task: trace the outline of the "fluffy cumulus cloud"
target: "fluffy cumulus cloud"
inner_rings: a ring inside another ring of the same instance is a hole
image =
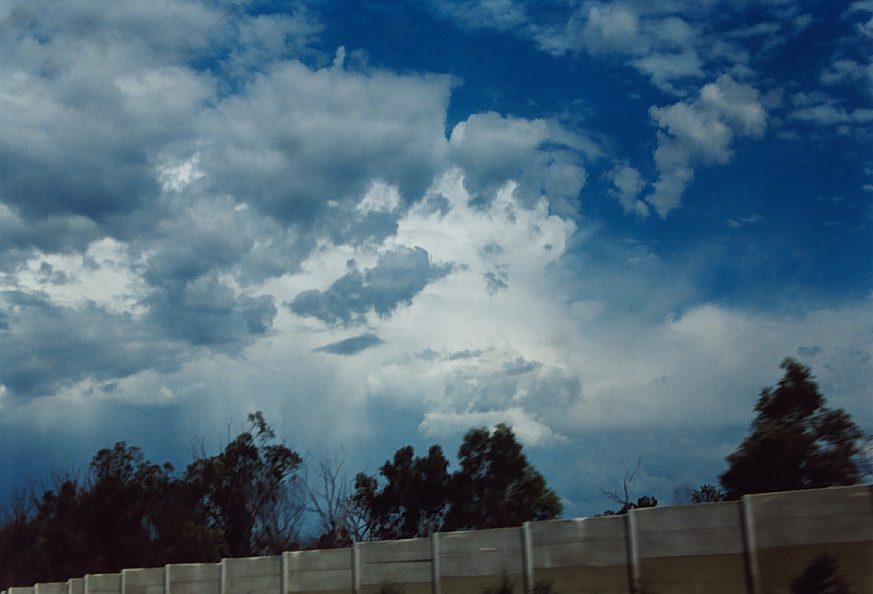
[[[465,183],[473,194],[487,196],[493,195],[500,186],[510,179],[517,182],[516,192],[525,202],[534,203],[546,195],[553,209],[567,216],[577,212],[579,194],[587,179],[582,157],[596,158],[600,151],[595,144],[583,136],[567,130],[557,122],[540,119],[532,120],[505,116],[492,112],[475,114],[454,126],[449,141],[450,158],[466,172]]]
[[[659,175],[652,192],[645,198],[662,218],[680,205],[683,193],[693,179],[695,163],[725,163],[731,158],[733,141],[738,137],[760,138],[765,131],[767,114],[762,104],[759,92],[750,85],[738,82],[728,75],[722,75],[713,82],[704,86],[693,100],[680,102],[664,107],[652,107],[649,114],[658,127],[658,146],[653,156]]]
[[[650,485],[666,486],[694,430],[704,435],[687,480],[710,480],[729,440],[746,427],[757,389],[778,379],[778,362],[789,353],[811,362],[828,396],[869,425],[873,416],[864,391],[873,379],[869,289],[832,299],[804,300],[788,316],[736,288],[736,303],[710,289],[754,258],[727,263],[719,247],[770,231],[778,222],[766,204],[749,203],[715,213],[719,235],[680,242],[666,217],[681,205],[700,166],[730,166],[744,139],[763,139],[768,126],[791,132],[803,127],[860,129],[870,124],[868,106],[835,97],[869,83],[868,58],[845,49],[814,74],[824,91],[787,83],[771,92],[755,61],[805,26],[803,13],[784,3],[767,3],[756,22],[711,31],[706,19],[732,3],[612,2],[551,3],[543,8],[508,0],[419,5],[402,9],[451,35],[478,40],[486,29],[504,41],[510,53],[566,75],[554,89],[515,89],[498,102],[502,75],[435,61],[409,61],[386,35],[387,53],[342,47],[342,29],[321,21],[333,8],[290,3],[281,14],[255,11],[245,4],[178,0],[154,6],[136,2],[0,3],[0,385],[0,449],[16,460],[33,460],[51,449],[58,464],[79,465],[97,448],[122,438],[181,464],[192,434],[210,439],[250,411],[260,408],[297,449],[320,453],[341,444],[357,444],[348,467],[364,470],[405,442],[456,442],[470,426],[509,423],[571,500],[609,467],[609,456],[586,457],[615,437],[662,459],[644,474]],[[860,40],[869,10],[859,4],[844,17]],[[18,464],[0,458],[0,478],[18,475]],[[588,80],[591,63],[616,71],[598,80]],[[603,86],[602,103],[588,102],[587,84]]]
[[[205,142],[202,164],[214,191],[231,192],[280,221],[308,224],[322,217],[330,200],[348,205],[357,202],[375,177],[398,187],[402,199],[410,202],[423,193],[443,159],[446,146],[444,128],[451,78],[432,76],[403,76],[385,72],[357,73],[344,70],[340,65],[315,71],[298,62],[286,62],[272,66],[265,75],[256,77],[242,94],[230,96],[205,118]]]
[[[626,213],[632,213],[639,217],[645,217],[649,215],[649,206],[639,197],[646,185],[639,171],[625,163],[617,165],[606,174],[613,186],[611,193],[619,202]]]
[[[365,321],[368,313],[373,312],[380,316],[390,315],[401,305],[410,304],[415,296],[428,284],[446,275],[450,269],[450,265],[434,265],[430,262],[427,251],[417,246],[413,248],[402,246],[381,255],[376,266],[359,272],[353,261],[349,262],[349,272],[335,281],[326,290],[313,289],[299,293],[289,305],[290,309],[298,315],[315,317],[327,323],[353,323]]]

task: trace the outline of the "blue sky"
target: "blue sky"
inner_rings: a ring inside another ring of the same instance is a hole
[[[793,355],[811,366],[832,406],[844,407],[869,432],[873,425],[873,1],[474,1],[261,3],[180,1],[169,2],[0,2],[0,376],[0,498],[59,469],[83,469],[95,451],[120,439],[141,446],[151,459],[190,462],[192,438],[215,450],[252,410],[261,409],[290,445],[312,459],[344,453],[347,469],[373,471],[400,446],[440,443],[451,453],[469,427],[509,422],[574,516],[597,513],[611,504],[602,496],[642,456],[633,490],[671,503],[676,489],[714,481],[747,429],[758,391],[778,381],[781,358]]]

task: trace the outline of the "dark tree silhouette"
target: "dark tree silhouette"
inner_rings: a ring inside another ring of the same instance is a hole
[[[465,436],[458,455],[460,467],[452,476],[450,484],[449,509],[443,527],[448,530],[507,527],[520,525],[526,521],[551,519],[560,515],[563,506],[557,494],[548,487],[544,478],[527,460],[511,429],[500,423],[493,432],[480,428],[471,429]]]
[[[439,446],[432,446],[426,457],[416,457],[411,446],[397,450],[392,461],[387,461],[380,470],[381,479],[361,473],[356,478],[354,500],[363,528],[360,532],[362,538],[388,539],[424,536],[440,530],[457,530],[517,526],[528,520],[539,520],[557,517],[563,508],[557,495],[547,487],[544,477],[530,465],[510,428],[500,423],[492,433],[484,428],[471,429],[465,436],[458,455],[460,466],[454,473],[448,473],[448,462]]]
[[[728,499],[735,499],[745,494],[855,484],[860,479],[860,462],[864,434],[847,413],[840,409],[828,409],[809,367],[787,357],[781,364],[784,374],[776,388],[764,388],[755,407],[756,417],[751,426],[751,433],[727,460],[729,467],[719,478]]]
[[[209,526],[220,529],[228,555],[237,557],[279,553],[296,547],[298,541],[297,528],[305,508],[304,495],[297,481],[297,472],[302,460],[300,456],[282,443],[275,443],[275,434],[265,420],[261,412],[257,411],[248,415],[250,428],[231,441],[220,454],[210,457],[200,458],[188,466],[185,479],[197,495],[198,507],[206,518]]]
[[[392,461],[386,461],[380,469],[382,483],[375,477],[360,473],[356,476],[354,503],[361,519],[361,537],[365,539],[395,539],[429,535],[442,527],[447,506],[448,486],[449,479],[448,462],[439,446],[433,445],[425,457],[415,457],[413,448],[409,446],[397,450]]]

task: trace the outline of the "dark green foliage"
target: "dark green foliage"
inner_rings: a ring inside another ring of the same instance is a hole
[[[3,572],[0,579],[4,586],[15,584],[25,585],[40,581],[60,581],[86,573],[115,572],[127,567],[155,566],[170,562],[217,559],[220,555],[216,536],[196,514],[195,503],[185,484],[173,477],[171,465],[160,466],[149,462],[138,448],[119,442],[111,448],[101,449],[91,461],[89,474],[83,485],[72,479],[57,480],[57,486],[40,494],[30,494],[35,509],[32,514],[15,517],[0,528]]]
[[[432,446],[426,457],[415,457],[412,447],[398,449],[393,460],[385,463],[380,470],[381,479],[361,473],[357,476],[353,500],[361,523],[360,537],[373,539],[404,538],[427,535],[440,530],[455,530],[517,526],[526,521],[555,518],[561,513],[562,506],[556,494],[546,486],[545,479],[527,461],[511,429],[501,423],[492,433],[483,428],[473,429],[467,433],[459,450],[460,469],[449,475],[448,463],[439,446]]]
[[[303,505],[298,500],[294,482],[295,474],[302,461],[298,454],[281,443],[272,443],[276,437],[259,411],[249,415],[250,429],[236,437],[221,453],[211,457],[198,459],[187,468],[185,479],[196,495],[198,509],[207,519],[209,526],[218,529],[224,538],[224,544],[229,556],[238,557],[280,553],[296,545],[296,522],[302,513]]]
[[[170,464],[158,465],[147,460],[140,449],[118,441],[113,447],[99,450],[90,463],[88,478],[82,483],[71,479],[57,480],[55,487],[22,499],[0,526],[0,588],[16,585],[26,586],[38,582],[61,581],[88,573],[116,572],[126,568],[160,566],[167,563],[216,561],[229,554],[252,555],[291,548],[290,535],[294,517],[287,505],[290,479],[301,460],[298,455],[283,445],[272,443],[274,435],[259,412],[250,415],[251,429],[239,435],[219,455],[200,459],[191,464],[183,477],[178,477]]]
[[[492,433],[483,428],[472,429],[466,434],[458,453],[460,469],[452,475],[450,483],[449,509],[444,526],[445,530],[454,530],[518,526],[526,521],[551,519],[560,515],[563,507],[557,495],[547,487],[544,477],[529,464],[511,429],[503,424],[499,424]]]
[[[785,372],[777,387],[763,389],[755,408],[757,414],[751,428],[751,432],[736,451],[727,458],[729,469],[719,477],[727,498],[734,499],[746,494],[855,484],[860,478],[859,460],[862,453],[863,433],[844,410],[827,408],[809,367],[787,357],[780,366]]]
[[[720,502],[725,500],[725,493],[715,485],[708,484],[704,484],[692,492],[691,497],[692,503],[696,504]]]
[[[380,487],[377,478],[361,473],[356,476],[354,502],[363,520],[362,532],[370,539],[394,539],[424,536],[436,531],[442,526],[447,505],[448,463],[439,446],[433,445],[425,457],[415,457],[413,448],[409,446],[397,450],[392,461],[386,461],[379,471],[386,483]]]
[[[836,558],[832,555],[825,553],[814,559],[808,564],[803,573],[792,581],[790,585],[790,594],[852,594],[849,586],[839,575],[839,566]]]

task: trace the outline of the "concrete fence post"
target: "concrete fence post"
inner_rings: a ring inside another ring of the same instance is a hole
[[[360,543],[356,541],[352,544],[351,553],[351,568],[352,590],[352,594],[359,594],[361,590],[361,568],[360,547]]]
[[[523,584],[525,594],[532,594],[534,586],[534,568],[533,545],[533,540],[531,526],[531,522],[523,522],[521,528],[522,550],[523,576]]]
[[[163,594],[170,594],[171,586],[170,577],[169,572],[170,574],[170,564],[166,564],[163,569]]]
[[[227,591],[228,580],[227,579],[227,559],[223,557],[220,563],[219,574],[219,590],[220,594],[228,594]]]
[[[761,594],[759,567],[752,500],[753,495],[744,495],[741,499],[741,527],[743,538],[747,590],[748,594]]]
[[[441,594],[441,572],[439,532],[430,535],[431,543],[431,572],[432,594]]]
[[[642,578],[639,557],[639,548],[636,525],[636,511],[632,509],[625,514],[625,524],[627,556],[628,583],[630,594],[638,594],[640,590]]]

